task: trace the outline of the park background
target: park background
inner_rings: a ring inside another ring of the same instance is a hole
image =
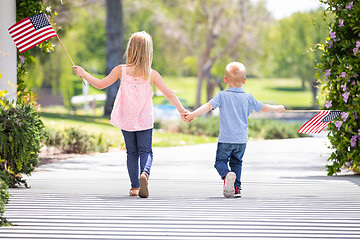
[[[244,88],[264,103],[283,104],[289,109],[335,109],[343,111],[340,118],[325,133],[333,146],[329,161],[333,161],[333,165],[326,165],[329,176],[339,172],[343,167],[358,174],[359,168],[360,131],[358,127],[359,106],[358,55],[360,31],[357,24],[360,19],[359,2],[338,0],[324,1],[330,6],[274,17],[267,9],[269,2],[244,0],[212,1],[191,0],[175,1],[117,1],[113,0],[101,1],[88,0],[73,2],[49,0],[45,1],[18,1],[16,3],[16,22],[42,11],[46,13],[75,62],[100,78],[106,75],[115,66],[124,62],[123,56],[127,40],[133,32],[145,30],[154,37],[154,57],[153,68],[161,73],[169,87],[173,89],[188,109],[193,109],[210,99],[225,86],[222,80],[225,66],[232,61],[240,61],[246,65],[248,80]],[[120,81],[103,91],[96,90],[88,85],[84,87],[79,78],[74,75],[68,58],[56,39],[52,39],[22,54],[17,54],[17,84],[6,83],[17,92],[17,103],[11,103],[6,98],[7,91],[0,90],[1,129],[0,134],[0,176],[1,198],[0,213],[3,213],[9,197],[7,187],[27,186],[22,174],[29,176],[38,164],[46,164],[49,156],[73,153],[103,152],[125,148],[120,131],[109,124],[109,116]],[[154,87],[155,118],[154,147],[164,147],[213,142],[217,140],[219,118],[216,113],[201,117],[189,124],[180,122],[179,116]],[[252,114],[249,121],[249,140],[300,137],[296,131],[310,116],[301,112],[300,116],[295,114]],[[4,57],[11,56],[4,52]]]
[[[252,93],[259,101],[272,104],[283,104],[289,109],[320,109],[324,103],[319,96],[317,88],[316,65],[321,54],[316,48],[328,35],[327,19],[321,5],[278,19],[268,10],[266,1],[123,1],[121,5],[106,5],[105,1],[45,1],[48,11],[54,15],[54,26],[75,63],[82,66],[91,73],[100,78],[104,77],[112,67],[124,62],[122,56],[129,37],[132,33],[144,30],[152,35],[154,43],[154,53],[153,68],[160,72],[168,86],[173,89],[186,108],[193,109],[210,99],[219,91],[225,88],[223,81],[224,68],[231,61],[242,61],[247,68],[248,80],[244,87],[245,91]],[[51,135],[56,139],[48,141],[60,145],[59,140],[63,135],[57,131],[72,127],[101,138],[105,149],[124,146],[120,132],[115,130],[108,122],[108,117],[104,116],[105,95],[109,95],[111,91],[95,89],[91,86],[84,87],[81,81],[72,71],[71,64],[57,39],[53,40],[54,52],[45,55],[41,49],[37,48],[29,50],[37,60],[29,66],[25,81],[27,87],[33,90],[41,106],[42,118]],[[154,87],[155,127],[159,129],[154,136],[154,146],[168,146],[212,142],[216,141],[218,117],[202,118],[189,125],[181,123],[175,110]],[[296,132],[308,115],[302,117],[298,115],[288,121],[256,119],[250,121],[250,137],[255,139],[298,137]],[[109,20],[123,25],[119,35],[123,40],[113,39],[123,45],[118,49],[111,48],[115,43],[107,41],[106,33],[111,31],[107,27],[116,28],[116,24],[106,25],[106,19],[110,12],[107,7],[113,10],[115,17]],[[119,55],[121,62],[113,63],[107,60],[107,50]],[[84,93],[88,95],[88,102],[84,101]],[[255,118],[275,118],[270,115]]]

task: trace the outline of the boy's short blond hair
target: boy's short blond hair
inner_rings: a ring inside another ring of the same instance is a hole
[[[246,70],[245,66],[241,63],[237,62],[232,62],[228,64],[225,69],[225,77],[228,81],[233,82],[241,82],[245,79],[246,75]]]

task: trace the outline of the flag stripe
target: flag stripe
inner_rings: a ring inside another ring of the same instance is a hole
[[[29,18],[26,18],[24,19],[10,27],[8,30],[11,35],[12,33],[13,32],[17,29],[25,24],[27,24],[28,20],[30,22]]]
[[[34,32],[21,39],[21,41],[17,41],[16,43],[19,48],[30,41],[43,37],[45,35],[49,35],[55,32],[51,29],[51,25],[49,30],[49,28],[41,30],[37,32]]]
[[[320,131],[322,130],[323,126],[324,123],[319,122],[318,125],[314,126],[313,130],[312,128],[312,133],[316,133],[320,130],[318,129],[322,129]]]
[[[306,128],[305,133],[315,133],[316,130],[318,126],[318,124],[321,124],[321,120],[324,116],[324,114],[319,115],[316,119],[316,121]],[[326,113],[325,114],[326,116]]]
[[[26,36],[26,34],[30,33],[35,32],[35,30],[33,26],[25,26],[25,27],[18,31],[13,35],[12,36],[14,40],[14,42],[19,41],[19,39],[22,40],[20,39]]]
[[[325,111],[321,111],[304,124],[298,131],[300,133],[320,133],[327,125],[341,114],[341,111],[333,111],[327,110]]]
[[[319,133],[331,122],[324,122],[320,124],[316,130],[315,133]]]
[[[321,124],[321,120],[329,113],[327,112],[322,112],[324,113],[320,114],[319,115],[316,119],[316,121],[309,126],[307,128],[306,132],[309,133],[314,133],[316,130],[319,124]]]
[[[327,111],[321,111],[304,124],[298,131],[300,133],[310,133],[310,132],[313,127],[313,125],[317,124],[322,118],[323,117],[329,112]]]
[[[321,125],[321,121],[326,115],[327,117],[328,111],[324,111],[316,118],[316,122],[315,122],[309,126],[308,125],[307,132],[308,133],[312,133],[316,132],[319,125],[320,123]]]
[[[47,40],[53,37],[54,37],[58,36],[55,34],[51,34],[53,35],[48,35],[42,38],[37,40],[37,41],[30,45],[30,44],[20,49],[19,48],[20,53],[22,53],[39,44],[42,42]]]
[[[21,53],[53,37],[56,37],[57,35],[55,31],[48,21],[44,13],[40,13],[30,17],[26,18],[15,24],[8,29],[10,35],[13,39],[17,47]]]
[[[30,35],[36,34],[36,32],[34,28],[33,27],[29,27],[31,28],[23,29],[25,30],[15,37],[14,36],[14,41],[17,45],[20,41],[21,42]]]
[[[30,20],[28,20],[22,24],[20,28],[17,28],[10,32],[10,35],[14,38],[21,34],[23,32],[27,29],[29,28],[33,28],[32,24],[31,24]]]

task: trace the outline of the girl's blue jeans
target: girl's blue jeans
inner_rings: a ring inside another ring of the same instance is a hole
[[[122,130],[125,142],[127,155],[127,166],[132,188],[139,188],[139,177],[140,173],[145,172],[150,176],[150,171],[152,164],[153,159],[152,144],[152,128],[147,130],[130,132],[128,131]],[[140,172],[139,169],[139,161],[140,163]]]
[[[227,173],[231,171],[235,173],[236,175],[236,179],[234,185],[235,187],[239,187],[241,190],[241,180],[242,164],[242,160],[246,147],[246,143],[242,144],[221,143],[219,142],[217,146],[216,159],[214,167],[215,167],[222,179],[224,179]]]

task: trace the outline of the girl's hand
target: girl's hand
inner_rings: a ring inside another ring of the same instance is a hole
[[[185,111],[180,112],[181,119],[184,121],[186,121],[185,116],[186,118],[186,115],[190,113],[190,111],[185,109],[183,110]]]
[[[73,66],[74,71],[76,75],[82,77],[84,76],[86,72],[82,67],[78,66]]]
[[[183,119],[185,122],[191,122],[194,118],[194,117],[191,112],[187,112],[189,113],[186,113]]]

